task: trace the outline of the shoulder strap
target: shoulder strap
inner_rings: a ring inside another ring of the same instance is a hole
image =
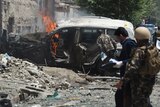
[[[140,63],[142,66],[143,67],[146,63],[147,54],[148,46],[143,47],[139,48],[143,51],[145,52],[139,56],[140,62]]]

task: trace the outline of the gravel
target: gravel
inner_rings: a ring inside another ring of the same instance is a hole
[[[91,82],[86,81],[86,79],[81,77],[77,74],[70,70],[62,68],[49,67],[39,66],[36,65],[27,61],[23,61],[23,60],[12,57],[11,57],[6,68],[1,67],[0,74],[0,92],[4,92],[8,94],[8,99],[10,99],[11,100],[14,107],[115,107],[114,95],[116,90],[116,88],[112,86],[118,81],[115,77],[110,77],[104,81],[99,80],[95,80]],[[153,90],[153,92],[151,96],[151,102],[153,105],[153,107],[159,107],[160,103],[160,72],[157,76],[157,80]],[[31,94],[29,95],[25,93],[22,94],[22,87],[23,89],[32,90],[34,92],[38,93],[38,97]],[[24,99],[21,99],[20,95],[23,95]],[[31,89],[25,88],[27,87],[31,87]],[[1,54],[0,59],[2,56]]]

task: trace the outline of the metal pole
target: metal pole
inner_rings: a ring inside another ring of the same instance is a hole
[[[0,0],[0,39],[2,36],[2,28],[3,30],[2,25],[2,20],[3,22],[2,17],[3,19],[2,14],[2,6],[3,8],[2,3],[3,0]]]
[[[120,0],[117,2],[119,3],[118,6],[119,4],[118,9],[118,17],[120,20]]]
[[[52,14],[53,19],[56,20],[55,18],[57,17],[55,17],[56,13],[55,10],[56,12],[56,6],[55,2],[56,4],[55,0],[53,0],[53,4],[51,5],[53,5]]]

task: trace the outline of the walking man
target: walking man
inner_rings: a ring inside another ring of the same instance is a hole
[[[120,68],[120,78],[123,78],[124,75],[126,70],[126,64],[131,57],[130,56],[131,51],[135,48],[136,48],[136,42],[134,40],[130,39],[128,33],[125,28],[121,27],[119,27],[115,32],[115,34],[117,42],[120,42],[122,46],[122,48],[120,56],[118,59],[120,61],[113,67],[118,68]],[[121,88],[122,82],[120,81],[116,84],[117,90],[115,96],[116,107],[124,107],[124,102],[125,104],[125,105],[129,105],[130,103],[130,87],[129,83],[127,83],[122,87]],[[127,102],[129,104],[126,104]]]

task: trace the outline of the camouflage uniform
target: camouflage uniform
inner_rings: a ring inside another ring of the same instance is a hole
[[[132,103],[132,107],[151,107],[151,106],[149,99],[150,94],[151,96],[153,86],[155,82],[155,75],[144,74],[144,75],[140,72],[143,72],[141,68],[144,67],[145,62],[144,60],[145,54],[145,50],[140,47],[138,48],[133,52],[131,60],[128,62],[126,72],[123,79],[125,81],[123,82],[130,81],[131,91]],[[145,46],[142,48],[146,48]]]
[[[104,53],[106,53],[112,50],[115,50],[116,48],[116,43],[109,35],[101,34],[97,40],[97,43],[101,48]]]

